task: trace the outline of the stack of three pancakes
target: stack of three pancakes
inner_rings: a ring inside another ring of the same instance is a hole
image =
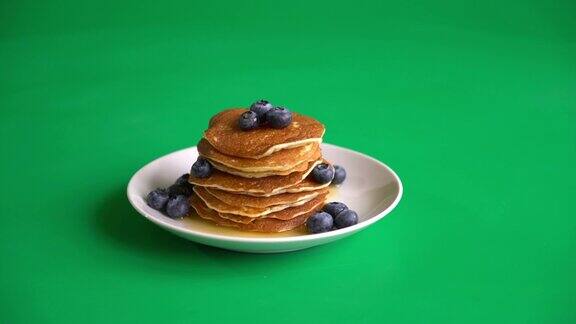
[[[293,113],[292,123],[287,128],[277,129],[263,127],[244,132],[237,127],[237,120],[246,109],[231,109],[222,112],[212,118],[209,125],[198,145],[198,153],[212,164],[213,172],[209,177],[199,178],[191,176],[190,182],[194,184],[194,194],[190,199],[190,203],[200,217],[213,221],[218,225],[233,227],[244,231],[279,232],[293,229],[305,223],[307,218],[323,207],[328,193],[328,185],[315,182],[310,175],[315,166],[321,163],[327,163],[322,157],[320,146],[324,132],[324,125],[309,117]]]

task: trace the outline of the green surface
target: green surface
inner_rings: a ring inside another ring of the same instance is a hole
[[[0,323],[96,323],[127,322],[150,323],[298,322],[527,323],[576,323],[576,5],[574,1],[457,2],[319,2],[161,1],[150,5],[137,1],[100,1],[84,2],[64,1],[1,1],[0,6],[0,134],[1,142]],[[327,125],[326,141],[359,150],[383,161],[396,170],[405,184],[404,198],[393,213],[365,231],[343,241],[295,253],[276,255],[249,255],[200,246],[174,236],[149,223],[130,208],[124,193],[129,176],[150,159],[195,144],[211,115],[225,107],[248,104],[261,96],[317,118]]]

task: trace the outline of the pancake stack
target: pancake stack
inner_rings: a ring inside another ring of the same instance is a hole
[[[232,227],[246,231],[271,232],[280,232],[293,229],[305,223],[308,218],[323,207],[328,194],[328,183],[322,184],[314,181],[310,174],[317,164],[329,163],[322,158],[320,146],[325,129],[321,123],[310,117],[292,113],[292,122],[287,127],[280,129],[265,127],[244,131],[238,127],[238,119],[247,109],[230,109],[219,113],[210,120],[209,125],[198,145],[198,153],[211,163],[213,172],[208,177],[202,178],[191,176],[189,180],[194,186],[194,194],[190,199],[190,203],[200,217],[212,221],[218,225]]]

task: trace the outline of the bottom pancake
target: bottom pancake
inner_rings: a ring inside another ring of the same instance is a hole
[[[190,199],[190,203],[200,217],[210,220],[220,226],[233,227],[245,231],[270,232],[282,232],[294,229],[305,223],[309,216],[310,216],[322,207],[320,206],[310,211],[288,220],[281,220],[273,218],[260,218],[246,224],[233,221],[222,217],[215,211],[211,209],[196,195],[192,195]]]

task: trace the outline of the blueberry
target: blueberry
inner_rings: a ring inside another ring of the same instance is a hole
[[[332,181],[332,184],[338,185],[343,183],[346,178],[346,171],[342,166],[336,165],[334,167],[335,171],[334,172],[334,177]]]
[[[292,113],[287,109],[283,107],[276,107],[271,109],[266,113],[265,117],[267,122],[270,127],[279,129],[289,126],[292,120]]]
[[[147,204],[152,208],[158,210],[163,210],[169,198],[169,194],[168,193],[165,189],[158,188],[153,191],[150,192],[147,196]]]
[[[212,173],[212,165],[205,158],[201,157],[199,157],[195,163],[193,165],[191,169],[191,173],[194,177],[201,178],[205,178],[209,177]]]
[[[170,198],[172,198],[181,195],[188,197],[191,196],[192,192],[192,186],[174,184],[167,189]]]
[[[322,210],[328,213],[334,217],[340,213],[341,212],[348,209],[348,208],[344,203],[338,202],[331,202],[326,204],[325,204]]]
[[[175,184],[180,185],[186,185],[190,184],[188,180],[189,180],[189,174],[187,173],[179,177],[175,182]]]
[[[247,111],[243,113],[242,113],[239,119],[238,120],[238,125],[240,129],[246,131],[246,130],[250,130],[255,128],[258,127],[258,117],[256,113],[252,111]]]
[[[328,164],[324,163],[317,165],[312,171],[312,176],[315,181],[321,184],[325,184],[331,182],[334,176],[334,171],[333,167]]]
[[[338,228],[342,228],[354,225],[358,223],[358,217],[357,213],[351,210],[348,209],[341,212],[335,217],[334,222],[336,227]]]
[[[183,196],[184,195],[179,195],[169,200],[166,206],[166,211],[167,215],[171,218],[180,218],[185,216],[189,213],[190,207],[187,197]]]
[[[168,188],[168,192],[171,198],[172,197],[181,194],[186,196],[190,196],[192,193],[194,185],[189,182],[189,179],[190,175],[188,174],[184,174],[178,178],[173,185]]]
[[[251,105],[250,110],[256,113],[258,117],[259,124],[264,124],[266,121],[266,114],[271,108],[272,110],[272,105],[269,101],[262,99]]]
[[[307,228],[310,233],[318,233],[327,232],[331,230],[333,226],[333,217],[329,214],[325,212],[319,212],[308,218],[306,224]]]

